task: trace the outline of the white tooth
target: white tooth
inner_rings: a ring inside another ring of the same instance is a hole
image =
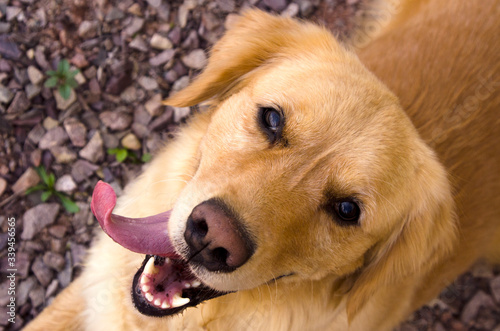
[[[142,274],[140,282],[142,285],[147,283],[148,282],[148,278],[143,275]]]
[[[190,288],[191,286],[191,284],[189,283],[185,283],[184,286],[186,288]]]
[[[182,306],[190,302],[190,299],[188,298],[183,298],[178,294],[176,294],[172,299],[172,303],[171,307],[174,308]]]
[[[191,285],[191,286],[195,288],[200,286],[201,284],[201,282],[197,280],[196,280],[192,282]]]
[[[152,275],[154,275],[158,273],[158,268],[155,267],[154,262],[154,257],[151,257],[148,261],[144,269],[144,273]]]
[[[171,262],[171,261],[167,256],[165,259],[165,264],[170,264]]]
[[[148,292],[148,293],[145,294],[146,299],[151,302],[153,301],[153,296],[152,294]]]
[[[159,299],[157,299],[154,301],[154,305],[159,306],[161,305],[161,300]]]
[[[164,303],[161,304],[161,308],[164,309],[170,308],[169,307],[169,305],[167,301],[166,300],[162,302]]]
[[[147,293],[150,289],[151,287],[148,285],[143,285],[142,287],[142,291],[145,293]]]

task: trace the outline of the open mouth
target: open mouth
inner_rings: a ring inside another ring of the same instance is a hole
[[[167,228],[170,211],[155,215],[142,218],[129,218],[111,213],[116,205],[116,195],[110,185],[100,181],[96,186],[92,198],[91,208],[103,230],[117,243],[133,252],[146,254],[146,257],[137,273],[134,277],[132,285],[132,299],[139,312],[149,316],[166,316],[178,313],[188,307],[195,306],[202,302],[228,293],[214,290],[203,284],[191,271],[187,262],[177,254],[169,239]]]
[[[161,257],[157,255],[146,255],[141,267],[134,277],[132,288],[132,296],[134,304],[141,313],[150,316],[167,316],[179,313],[186,308],[195,306],[205,301],[228,293],[217,291],[206,286],[191,273],[185,261],[180,259],[165,257]]]

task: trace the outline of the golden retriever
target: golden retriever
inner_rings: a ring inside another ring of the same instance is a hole
[[[91,206],[106,233],[102,233],[91,250],[84,272],[25,330],[389,330],[430,299],[481,256],[500,262],[500,93],[499,1],[445,1],[407,1],[396,8],[395,17],[367,46],[359,49],[339,42],[323,27],[248,10],[214,47],[206,69],[188,87],[169,98],[165,103],[183,107],[209,101],[211,109],[194,115],[175,140],[159,153],[144,174],[126,188],[115,209],[115,194],[107,184],[98,183]]]

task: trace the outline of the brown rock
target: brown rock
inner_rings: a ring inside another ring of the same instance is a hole
[[[44,286],[48,286],[52,280],[53,276],[53,274],[51,270],[43,263],[42,258],[38,257],[37,257],[34,262],[31,269],[40,283]]]
[[[13,192],[17,194],[17,193],[21,193],[25,192],[28,188],[32,187],[39,183],[40,179],[37,173],[34,169],[30,167],[21,176],[12,187]]]
[[[104,157],[103,145],[103,141],[99,132],[100,131],[96,131],[95,133],[87,144],[79,153],[80,157],[88,160],[93,163],[95,163],[100,160]]]
[[[7,110],[7,113],[12,114],[19,114],[24,112],[29,109],[29,108],[31,104],[25,93],[26,92],[20,91],[15,94],[14,98],[11,103],[11,104]]]
[[[42,203],[30,209],[24,213],[23,218],[23,231],[21,235],[21,239],[26,240],[30,240],[44,228],[48,225],[52,224],[55,220],[61,206],[57,203]]]
[[[74,146],[81,147],[85,146],[86,142],[86,138],[87,130],[84,124],[79,121],[75,118],[67,118],[63,124],[66,131],[71,141]]]
[[[76,153],[68,148],[67,146],[55,146],[50,148],[50,151],[55,158],[57,162],[63,164],[67,164],[73,162],[77,157]]]
[[[100,112],[99,117],[104,125],[113,130],[119,131],[124,130],[129,127],[132,121],[132,117],[128,114],[124,112],[120,111],[105,111],[101,113]]]
[[[46,132],[40,141],[39,146],[42,149],[49,149],[53,147],[58,146],[62,144],[66,141],[68,140],[68,136],[62,127],[58,126]]]

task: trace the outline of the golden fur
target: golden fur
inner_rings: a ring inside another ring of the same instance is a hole
[[[173,106],[187,106],[210,100],[211,110],[195,115],[172,143],[159,153],[144,174],[126,188],[114,213],[134,217],[148,216],[174,208],[169,224],[170,238],[180,246],[186,217],[197,204],[213,197],[221,197],[237,211],[256,239],[257,249],[251,259],[231,273],[202,272],[196,275],[214,289],[240,291],[208,301],[171,318],[151,318],[136,312],[130,299],[130,283],[144,256],[124,249],[102,233],[92,248],[83,274],[25,330],[389,330],[434,296],[481,256],[500,262],[500,149],[499,124],[500,48],[496,38],[500,28],[499,1],[446,1],[407,1],[399,6],[394,20],[368,46],[357,50],[361,61],[348,46],[340,45],[324,28],[249,10],[213,48],[207,69],[188,87],[166,101]],[[285,114],[286,144],[271,147],[256,123],[258,106],[280,106]],[[362,202],[360,226],[340,226],[323,208],[329,194],[338,197],[354,196]],[[272,278],[292,272],[292,276],[269,282]]]

